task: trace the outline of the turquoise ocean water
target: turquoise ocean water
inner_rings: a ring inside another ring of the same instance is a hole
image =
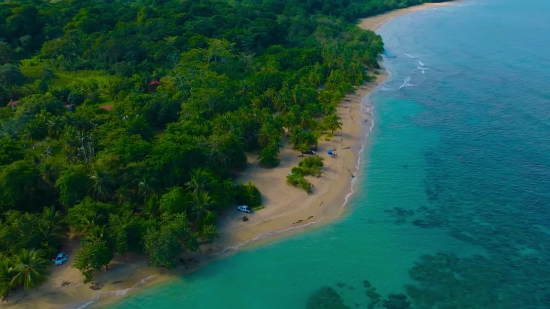
[[[388,298],[390,294],[404,294],[415,308],[475,308],[550,309],[550,86],[550,0],[466,0],[453,5],[418,12],[394,19],[378,30],[386,42],[386,63],[392,74],[391,80],[372,97],[376,125],[369,139],[356,194],[350,199],[348,214],[337,222],[256,248],[244,250],[228,258],[211,263],[193,274],[151,287],[142,287],[109,308],[182,308],[205,309],[230,308],[252,309],[375,308],[410,308],[402,296]]]

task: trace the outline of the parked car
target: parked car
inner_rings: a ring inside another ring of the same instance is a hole
[[[252,213],[252,209],[248,206],[244,205],[239,205],[241,206],[237,206],[237,210],[248,213]]]
[[[62,252],[58,254],[56,258],[52,260],[55,264],[56,265],[62,265],[66,260],[67,262],[68,257],[66,253]]]

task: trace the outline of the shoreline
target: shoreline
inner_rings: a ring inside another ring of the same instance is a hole
[[[313,194],[309,195],[302,190],[286,184],[286,176],[301,159],[298,152],[291,149],[286,140],[280,154],[281,163],[279,167],[272,169],[261,169],[257,163],[257,155],[247,153],[248,161],[247,169],[239,173],[236,179],[245,182],[252,181],[261,192],[266,208],[248,216],[250,220],[246,222],[239,220],[244,215],[232,209],[221,214],[218,230],[220,237],[210,244],[201,247],[202,253],[186,253],[181,256],[186,264],[174,270],[147,267],[145,258],[132,254],[117,256],[108,270],[97,274],[94,281],[101,289],[92,291],[88,284],[82,284],[82,275],[75,269],[71,268],[73,257],[79,240],[74,238],[67,245],[70,257],[68,262],[64,265],[51,268],[52,276],[43,286],[23,294],[18,291],[5,302],[0,303],[0,308],[86,308],[97,301],[103,304],[115,302],[125,295],[145,283],[150,287],[194,271],[209,262],[229,256],[244,247],[249,248],[259,246],[265,243],[279,240],[303,231],[322,227],[326,224],[342,218],[347,209],[346,205],[355,191],[356,180],[365,159],[363,153],[368,144],[367,140],[374,127],[372,105],[370,101],[371,94],[384,83],[389,76],[380,57],[379,62],[381,68],[376,70],[379,74],[374,80],[356,88],[354,92],[346,95],[338,106],[338,113],[342,123],[341,136],[337,136],[326,142],[322,136],[319,142],[318,153],[325,158],[325,171],[320,178],[307,177],[315,185]],[[393,18],[421,10],[453,3],[448,2],[423,4],[362,19],[358,24],[360,28],[375,31]],[[327,149],[337,149],[338,157],[333,159],[325,155]]]

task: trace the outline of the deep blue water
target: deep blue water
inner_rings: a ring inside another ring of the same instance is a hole
[[[392,74],[391,80],[372,97],[376,124],[365,153],[368,158],[359,177],[358,190],[349,204],[349,214],[338,222],[257,248],[244,250],[233,256],[213,263],[190,275],[132,293],[110,308],[244,308],[292,309],[335,308],[408,308],[402,298],[392,298],[393,303],[385,302],[392,293],[405,295],[414,308],[461,308],[550,309],[550,86],[550,0],[467,0],[451,5],[414,13],[394,19],[379,30],[386,44],[386,63]],[[322,307],[320,301],[333,307]]]

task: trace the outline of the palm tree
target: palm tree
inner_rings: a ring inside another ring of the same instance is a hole
[[[94,225],[89,232],[85,235],[84,236],[85,240],[91,243],[95,243],[94,242],[103,240],[106,234],[106,227],[104,226]]]
[[[262,101],[260,97],[253,97],[251,100],[251,107],[254,109],[260,109],[262,106]]]
[[[42,252],[39,250],[32,250],[22,249],[16,259],[15,268],[14,266],[15,275],[12,280],[12,284],[22,284],[25,290],[35,287],[45,282],[49,273],[47,262],[42,256]]]
[[[279,148],[283,148],[285,146],[283,146],[281,138],[278,136],[276,136],[276,137],[270,140],[267,146],[268,147],[270,147],[276,150],[277,154],[279,154]]]
[[[89,234],[93,230],[95,226],[97,226],[96,222],[101,222],[105,220],[105,216],[99,213],[96,213],[92,215],[90,214],[85,216],[74,226],[75,230],[79,232],[83,235],[85,235]]]
[[[325,125],[327,129],[331,130],[332,135],[336,129],[337,130],[338,130],[342,128],[342,123],[338,121],[341,120],[337,114],[331,114],[324,117],[324,119]]]
[[[15,274],[12,263],[9,259],[4,257],[0,259],[0,297],[3,297],[7,295],[11,290],[14,287],[12,281]]]
[[[55,170],[53,166],[50,164],[44,163],[39,166],[39,175],[43,182],[47,184],[50,189],[55,183],[54,174]]]
[[[311,128],[311,124],[313,120],[313,116],[310,111],[306,109],[298,113],[297,116],[298,124],[303,128]]]
[[[144,177],[138,184],[138,192],[145,198],[149,197],[150,196],[155,193],[155,189],[152,187],[156,180],[153,178],[148,178]]]
[[[32,149],[35,149],[34,142],[36,134],[36,127],[32,124],[27,124],[23,130],[21,138],[31,143]]]
[[[248,94],[250,86],[249,84],[250,83],[245,80],[241,80],[239,83],[239,88],[237,91],[237,93],[244,97],[245,96]]]
[[[40,217],[40,225],[42,229],[58,237],[63,236],[68,225],[66,221],[65,215],[58,211],[56,211],[54,206],[44,208],[42,215]]]
[[[191,175],[191,180],[189,181],[185,184],[188,189],[192,190],[195,194],[200,191],[205,191],[210,185],[209,174],[204,170],[200,168],[194,170],[190,173]]]
[[[191,216],[196,218],[196,222],[200,222],[210,213],[210,209],[215,205],[215,202],[211,200],[210,196],[209,196],[208,192],[199,192],[195,194],[192,209]]]
[[[71,163],[76,163],[77,159],[77,153],[78,149],[70,144],[69,143],[65,143],[64,147],[62,148],[62,152],[65,156],[66,159]]]
[[[93,192],[94,196],[99,199],[106,199],[114,194],[111,188],[115,184],[111,180],[108,173],[100,170],[96,170],[89,176],[93,183],[90,188]]]
[[[117,200],[121,203],[132,200],[132,191],[125,186],[122,186],[118,188],[115,193],[116,193]]]
[[[302,129],[298,127],[294,127],[290,132],[289,143],[292,144],[295,149],[302,140],[302,134],[303,130]]]
[[[261,128],[258,137],[258,141],[260,145],[260,146],[265,147],[272,140],[276,137],[280,135],[278,130],[272,125],[268,123],[264,123]]]
[[[52,250],[59,245],[60,238],[64,236],[68,225],[63,214],[55,210],[54,206],[44,208],[43,213],[39,215],[38,230],[42,237],[41,243],[48,248],[48,253],[53,253],[49,250]]]
[[[159,201],[160,199],[157,194],[153,194],[150,198],[143,203],[143,206],[140,207],[140,209],[144,215],[148,217],[150,219],[158,217],[159,213]]]
[[[273,101],[277,93],[275,89],[273,88],[269,88],[264,92],[263,96],[266,98],[269,107],[272,107]]]
[[[273,99],[273,105],[276,110],[283,113],[286,113],[290,107],[290,105],[288,97],[288,93],[289,93],[288,89],[282,89]]]
[[[62,119],[60,118],[55,118],[52,120],[47,121],[48,133],[48,135],[52,138],[56,139],[58,142],[64,128],[64,124]]]

